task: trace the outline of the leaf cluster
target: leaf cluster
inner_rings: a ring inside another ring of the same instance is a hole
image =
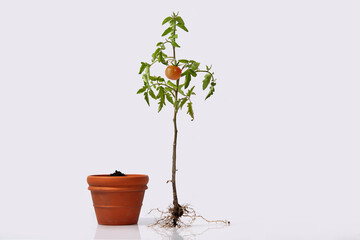
[[[163,32],[162,37],[165,37],[165,40],[157,43],[156,46],[157,47],[152,56],[151,62],[141,62],[139,73],[142,77],[144,85],[136,92],[139,94],[143,94],[146,102],[150,107],[150,97],[158,102],[158,111],[159,113],[168,102],[174,107],[176,111],[181,110],[186,103],[187,108],[187,112],[193,120],[194,118],[194,114],[191,96],[196,94],[194,93],[195,85],[191,86],[192,80],[202,73],[205,73],[202,83],[202,89],[205,90],[210,86],[209,91],[205,99],[209,98],[215,92],[216,80],[214,77],[214,72],[211,72],[211,66],[206,66],[205,70],[200,68],[200,63],[194,60],[190,60],[184,59],[176,60],[175,55],[175,49],[180,47],[177,41],[178,37],[177,30],[181,29],[188,33],[188,31],[182,18],[177,14],[174,13],[163,20],[162,25],[168,24],[168,27]],[[150,74],[150,68],[156,63],[160,63],[166,66],[173,65],[179,66],[182,70],[181,78],[174,84],[171,80],[167,81],[160,76],[154,76]],[[172,49],[173,56],[169,56],[164,52],[169,44]]]

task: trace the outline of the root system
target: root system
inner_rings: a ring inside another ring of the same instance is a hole
[[[159,213],[160,213],[160,217],[155,219],[155,223],[154,223],[149,226],[159,226],[165,228],[172,228],[176,227],[178,228],[187,227],[191,226],[193,222],[197,219],[201,219],[209,223],[222,223],[226,225],[230,225],[230,221],[226,220],[209,220],[200,215],[198,215],[192,207],[191,208],[189,204],[186,204],[182,205],[178,205],[178,207],[172,206],[168,207],[167,211],[163,211],[157,208],[150,211],[149,214],[155,211]]]

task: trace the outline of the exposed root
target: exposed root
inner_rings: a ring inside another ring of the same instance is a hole
[[[198,215],[192,207],[191,208],[189,204],[186,204],[182,205],[178,205],[177,207],[173,206],[169,206],[167,210],[165,211],[160,210],[159,208],[153,209],[149,212],[149,214],[154,211],[156,211],[160,213],[160,217],[155,219],[155,223],[154,223],[149,226],[159,226],[165,228],[170,228],[179,227],[177,228],[187,227],[191,226],[196,219],[201,219],[209,223],[222,223],[228,225],[230,225],[230,221],[226,220],[209,220],[200,215]]]

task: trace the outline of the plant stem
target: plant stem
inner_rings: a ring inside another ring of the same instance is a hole
[[[176,155],[177,139],[177,135],[178,131],[177,126],[177,114],[178,110],[176,106],[176,104],[174,104],[174,114],[173,118],[174,130],[173,152],[172,159],[172,180],[173,198],[173,204],[176,209],[179,206],[177,193],[176,186],[176,170],[177,172],[176,165]],[[175,94],[175,103],[177,102],[178,98],[178,92],[176,89]],[[177,80],[176,85],[179,86],[179,80]]]
[[[176,155],[177,139],[177,135],[178,131],[177,126],[177,115],[178,109],[177,104],[178,98],[179,78],[176,82],[176,86],[174,106],[174,114],[173,118],[174,130],[173,152],[172,159],[172,179],[173,199],[173,203],[175,211],[178,211],[179,207],[177,192],[176,187],[176,170],[177,172],[176,165]],[[176,61],[175,48],[173,45],[173,53],[174,61]],[[176,225],[177,219],[175,220],[174,218],[174,225]],[[174,27],[174,35],[176,30]]]

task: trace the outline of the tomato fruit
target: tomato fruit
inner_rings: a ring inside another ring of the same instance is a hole
[[[182,72],[180,68],[177,66],[171,65],[167,67],[165,71],[165,74],[168,79],[174,80],[178,80],[181,76],[181,72]]]

